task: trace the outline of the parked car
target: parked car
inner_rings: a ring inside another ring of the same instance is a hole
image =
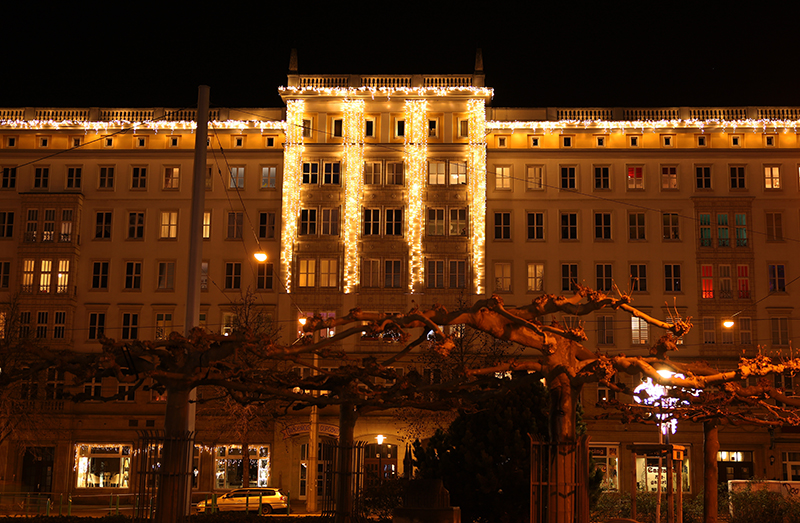
[[[218,511],[248,511],[257,513],[261,503],[261,514],[267,514],[277,511],[287,511],[288,505],[288,498],[279,488],[262,487],[258,488],[244,488],[231,491],[217,497],[216,506]],[[212,512],[212,498],[198,502],[196,508],[198,513]]]

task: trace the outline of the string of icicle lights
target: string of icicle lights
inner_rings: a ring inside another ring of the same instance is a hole
[[[423,234],[423,191],[425,184],[425,177],[427,170],[427,141],[428,135],[427,100],[406,100],[404,108],[405,128],[405,136],[404,149],[407,171],[408,193],[408,237],[409,259],[409,291],[413,293],[424,285],[424,268],[422,242]]]
[[[481,99],[470,99],[468,103],[469,135],[469,141],[467,161],[468,187],[468,198],[472,223],[471,251],[475,294],[480,295],[485,292],[485,241],[486,225],[485,221],[486,209],[486,134],[485,101]]]
[[[365,118],[364,112],[365,104],[363,100],[345,100],[343,111],[343,146],[345,203],[343,215],[344,269],[344,294],[354,292],[360,282],[358,245],[361,220],[361,204],[364,164]]]
[[[438,87],[370,87],[364,86],[356,88],[350,87],[322,87],[305,86],[301,87],[279,87],[279,93],[290,95],[300,95],[315,94],[319,95],[349,98],[361,96],[377,97],[408,96],[445,96],[457,94],[472,96],[493,97],[494,89],[486,87],[462,86]]]
[[[299,215],[300,197],[300,189],[302,182],[302,161],[304,149],[303,136],[303,117],[305,106],[304,100],[288,100],[287,105],[287,117],[286,140],[284,150],[284,182],[282,188],[282,218],[281,267],[287,292],[291,292],[293,283],[292,272],[294,247],[297,239],[297,224]]]

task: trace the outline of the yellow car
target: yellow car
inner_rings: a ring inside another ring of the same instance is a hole
[[[233,490],[216,498],[216,511],[246,511],[258,513],[260,504],[262,514],[269,514],[275,511],[287,511],[288,503],[288,497],[278,488],[263,487],[259,488],[246,488]],[[196,509],[198,513],[209,513],[213,511],[213,499],[198,502]]]

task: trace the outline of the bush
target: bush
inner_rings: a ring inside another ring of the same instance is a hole
[[[732,511],[730,523],[749,523],[755,521],[762,523],[783,523],[800,521],[800,500],[784,498],[781,493],[757,488],[757,482],[751,482],[745,490],[731,492],[729,495]]]
[[[376,486],[366,487],[360,492],[357,506],[362,515],[372,519],[373,518],[379,521],[391,521],[394,509],[403,505],[403,496],[406,480],[401,478],[394,478],[385,480]]]
[[[615,518],[631,518],[631,495],[617,492],[604,491],[593,506],[591,511],[590,518],[592,522],[602,522]],[[642,523],[654,523],[656,519],[657,494],[649,491],[638,491],[637,496],[637,516],[636,520]],[[703,496],[701,492],[695,497],[683,496],[683,523],[703,523]],[[667,500],[666,493],[662,493],[661,506],[661,521],[667,521]]]

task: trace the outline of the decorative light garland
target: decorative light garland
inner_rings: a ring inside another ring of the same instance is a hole
[[[120,120],[102,121],[59,120],[0,120],[0,128],[7,128],[29,130],[42,130],[79,129],[85,132],[93,131],[97,133],[114,129],[120,129],[126,127],[131,127],[135,130],[189,130],[193,132],[197,125],[195,121],[171,121],[159,120],[137,121]],[[210,121],[215,129],[226,129],[243,130],[247,129],[274,130],[285,130],[287,126],[287,121],[238,120]]]
[[[644,131],[648,129],[652,131],[683,128],[688,129],[698,129],[702,132],[709,128],[724,132],[729,127],[735,131],[737,127],[752,128],[754,132],[759,129],[766,133],[771,129],[776,132],[781,129],[785,132],[792,130],[797,132],[800,120],[747,119],[743,120],[708,119],[707,120],[693,119],[684,120],[674,119],[672,120],[646,120],[624,121],[600,120],[569,120],[547,121],[499,121],[495,120],[486,122],[486,130],[529,130],[534,132],[538,130],[549,133],[578,128],[603,130],[605,132],[612,132],[616,130],[623,132],[628,129]]]
[[[408,187],[408,231],[409,263],[409,292],[414,293],[421,288],[424,282],[424,269],[422,244],[424,211],[423,204],[423,189],[425,185],[425,176],[427,169],[427,141],[428,135],[427,100],[406,100],[404,108],[405,128],[405,137],[404,150]]]
[[[289,294],[292,290],[292,273],[294,248],[297,238],[297,223],[299,214],[300,196],[300,190],[302,179],[302,158],[304,150],[303,139],[303,118],[305,104],[303,100],[287,100],[286,141],[284,151],[284,177],[282,187],[282,207],[281,266],[286,289]]]
[[[365,119],[365,100],[355,100],[349,99],[344,101],[343,116],[343,178],[345,190],[345,199],[343,213],[344,271],[344,293],[349,294],[356,289],[360,281],[359,264],[359,252],[358,248],[364,163]]]
[[[370,87],[364,86],[356,88],[350,87],[296,87],[282,87],[278,88],[281,94],[292,95],[304,95],[313,94],[349,98],[361,96],[368,96],[374,99],[377,96],[390,98],[392,96],[442,96],[462,94],[470,96],[480,96],[493,98],[494,89],[486,87],[464,86],[438,87]]]
[[[485,293],[485,243],[486,225],[485,221],[486,213],[486,133],[485,100],[481,99],[469,99],[468,104],[468,115],[469,141],[467,163],[469,214],[472,227],[471,247],[472,253],[472,265],[474,273],[474,288],[477,295]]]

